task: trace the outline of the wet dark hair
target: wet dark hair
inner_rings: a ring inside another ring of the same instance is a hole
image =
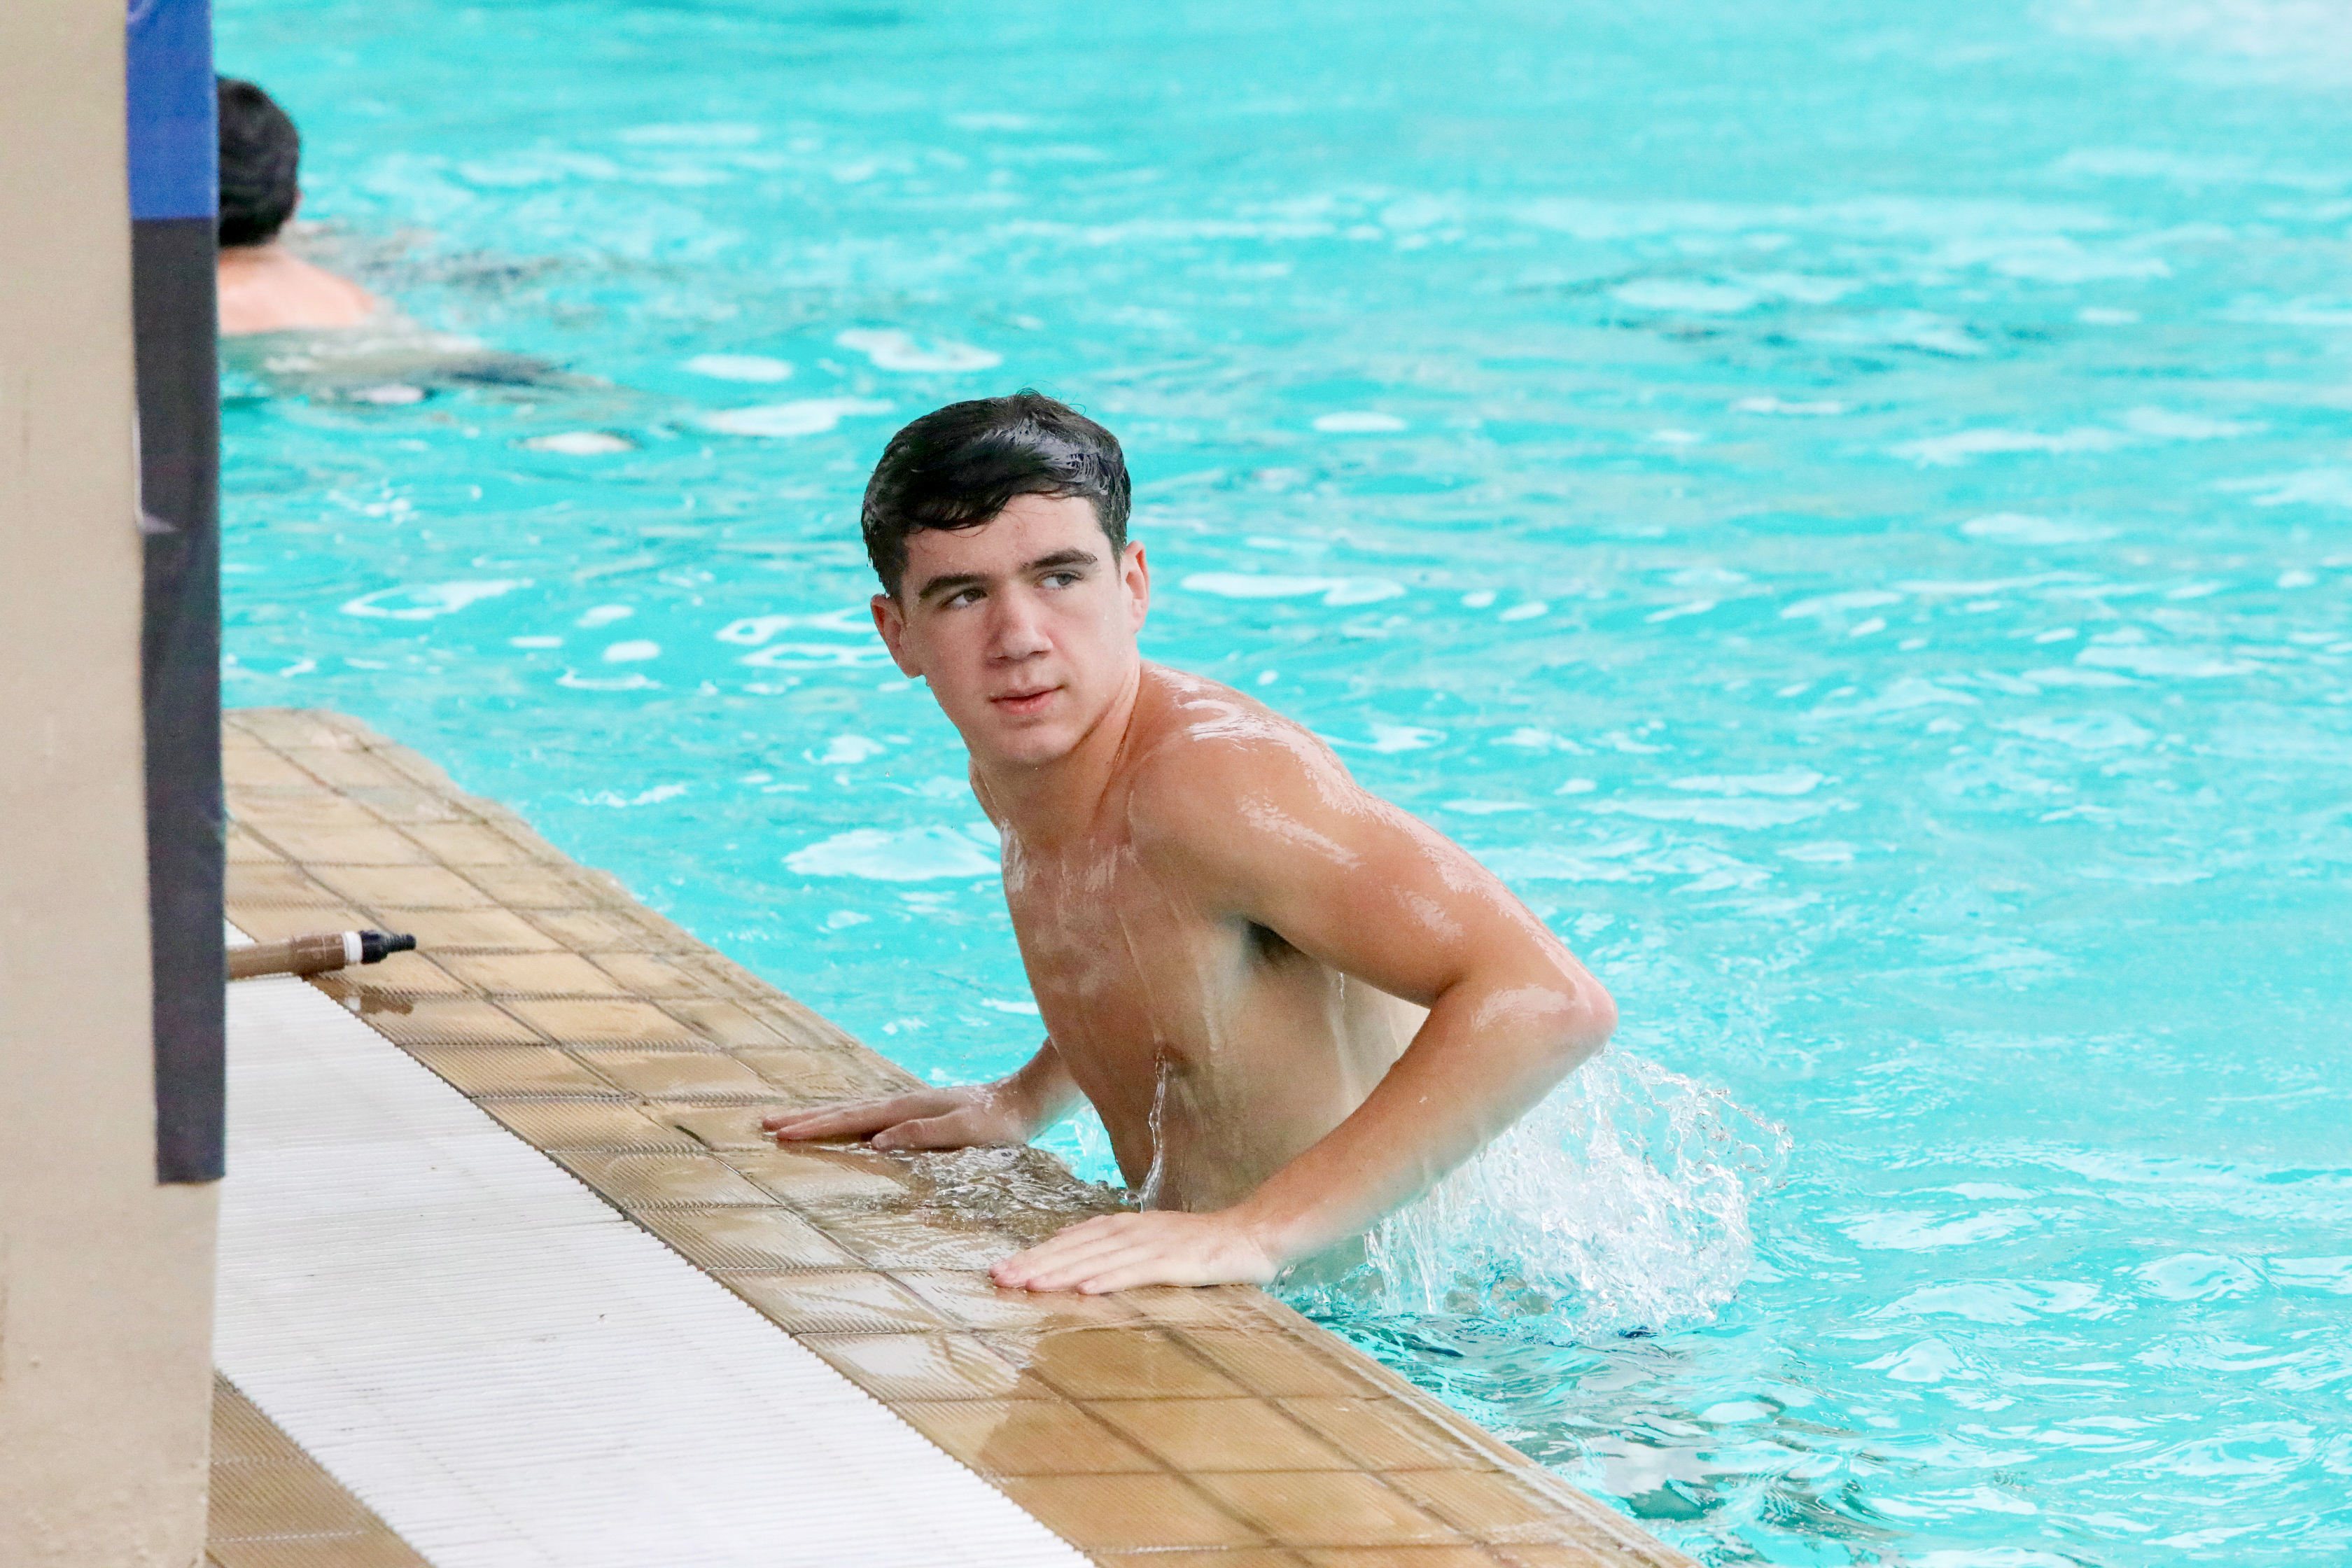
[[[1089,501],[1115,554],[1125,550],[1131,489],[1119,443],[1110,432],[1066,405],[1025,388],[1011,395],[956,403],[925,415],[898,430],[886,447],[865,492],[860,523],[869,559],[886,591],[896,596],[907,566],[908,535],[924,529],[959,530],[982,525],[1019,496],[1082,497]]]
[[[216,78],[219,142],[219,245],[228,247],[261,245],[272,239],[293,213],[298,200],[299,133],[288,114],[256,84],[236,79]]]

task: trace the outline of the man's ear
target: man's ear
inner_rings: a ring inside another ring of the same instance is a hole
[[[1129,602],[1129,616],[1131,630],[1139,631],[1147,618],[1150,595],[1150,570],[1141,541],[1129,542],[1122,554],[1121,574]]]
[[[906,620],[903,610],[892,594],[876,594],[869,603],[877,629],[900,672],[909,679],[920,678],[922,671],[908,647]]]

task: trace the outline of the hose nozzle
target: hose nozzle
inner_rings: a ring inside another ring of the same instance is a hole
[[[352,965],[378,963],[390,954],[415,950],[415,935],[368,930],[311,934],[227,950],[227,976],[230,981],[280,974],[304,975],[332,971]]]

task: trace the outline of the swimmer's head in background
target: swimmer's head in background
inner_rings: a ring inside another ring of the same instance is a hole
[[[219,244],[225,247],[258,246],[274,239],[298,204],[299,133],[289,117],[257,85],[236,79],[216,78],[219,137]]]
[[[1081,497],[1089,501],[1116,556],[1126,546],[1131,488],[1119,443],[1110,432],[1061,402],[1027,389],[1010,395],[952,404],[914,420],[896,434],[887,447],[865,492],[861,521],[869,559],[886,591],[896,596],[908,563],[908,536],[924,529],[961,530],[987,523],[1018,496]]]

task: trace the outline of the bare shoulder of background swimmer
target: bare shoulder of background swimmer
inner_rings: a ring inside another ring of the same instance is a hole
[[[1129,837],[1141,867],[1176,887],[1203,918],[1260,924],[1326,965],[1431,1010],[1411,1045],[1365,1100],[1338,1126],[1234,1206],[1211,1214],[1151,1211],[1090,1220],[997,1267],[998,1282],[1033,1289],[1107,1291],[1145,1283],[1265,1282],[1284,1267],[1363,1231],[1505,1129],[1607,1038],[1615,1012],[1605,992],[1532,913],[1458,846],[1357,785],[1330,752],[1304,730],[1225,687],[1156,668],[1146,682],[1158,714],[1139,713],[1138,750],[1126,769]]]

